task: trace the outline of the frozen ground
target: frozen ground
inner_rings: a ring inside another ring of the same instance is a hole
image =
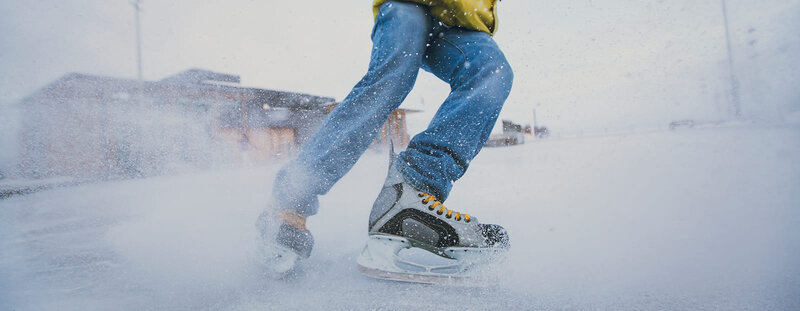
[[[628,310],[800,310],[800,126],[763,128],[714,128],[542,141],[511,148],[486,149],[473,163],[469,174],[457,184],[447,206],[474,214],[484,221],[504,224],[511,232],[512,250],[497,284],[487,287],[444,287],[369,280],[356,272],[355,258],[365,240],[367,214],[384,176],[387,155],[370,153],[322,201],[321,213],[308,221],[318,245],[296,278],[282,281],[263,280],[253,260],[253,221],[266,200],[274,167],[219,171],[55,189],[0,201],[0,310],[170,310],[369,309]]]

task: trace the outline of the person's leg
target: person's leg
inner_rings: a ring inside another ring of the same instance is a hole
[[[415,83],[432,26],[432,20],[426,8],[416,4],[389,1],[381,7],[372,35],[373,49],[368,72],[345,99],[334,109],[314,135],[306,143],[295,159],[280,170],[276,177],[273,189],[273,197],[278,209],[293,210],[303,215],[312,215],[317,212],[318,204],[317,196],[325,193],[342,177],[348,172],[378,134],[380,128],[390,115],[403,101]]]
[[[451,85],[451,93],[439,109],[426,130],[412,138],[406,151],[401,153],[398,167],[406,179],[418,189],[432,194],[442,202],[447,198],[453,182],[463,175],[471,161],[486,143],[503,105],[511,90],[513,74],[505,57],[490,35],[482,32],[471,31],[460,28],[448,28],[435,35],[430,47],[426,51],[423,67]]]

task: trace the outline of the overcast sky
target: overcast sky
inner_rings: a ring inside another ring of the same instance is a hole
[[[730,117],[730,83],[721,0],[678,0],[662,1],[606,0],[543,1],[507,0],[500,3],[500,27],[495,39],[505,52],[515,72],[515,85],[501,117],[529,124],[535,106],[540,123],[561,134],[641,128],[664,127],[672,120],[687,119],[714,121]],[[194,67],[241,75],[243,85],[331,96],[341,100],[366,71],[371,44],[369,36],[373,22],[370,1],[279,1],[231,0],[227,1],[143,0],[142,25],[144,79],[155,80]],[[0,104],[13,103],[66,73],[75,72],[132,78],[136,76],[133,9],[127,0],[60,0],[14,1],[0,0]],[[800,64],[795,58],[800,54],[800,0],[728,1],[734,57],[734,70],[741,81],[744,111],[747,115],[772,117],[800,109],[797,87]],[[424,72],[404,106],[426,110],[410,119],[412,132],[421,129],[447,94],[448,86]],[[5,111],[3,123],[13,124],[12,114]]]

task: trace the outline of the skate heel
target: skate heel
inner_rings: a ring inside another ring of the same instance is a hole
[[[380,235],[370,235],[365,246],[357,260],[360,270],[367,269],[385,271],[400,272],[395,265],[396,254],[401,250],[405,248],[410,248],[411,246],[408,240],[400,237]]]

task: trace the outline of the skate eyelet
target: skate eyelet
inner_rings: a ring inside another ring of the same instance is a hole
[[[432,211],[435,209],[433,207],[429,207],[429,210]]]
[[[443,213],[444,212],[437,211],[438,216],[439,215],[442,215]]]

